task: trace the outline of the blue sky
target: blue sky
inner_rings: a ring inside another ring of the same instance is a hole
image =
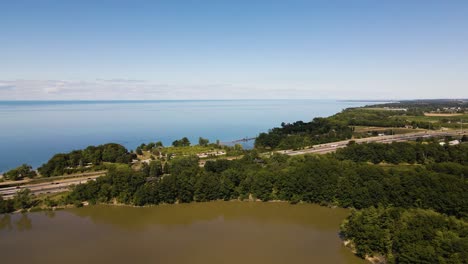
[[[286,98],[351,99],[451,98],[468,97],[468,1],[397,1],[356,0],[278,1],[220,1],[116,1],[26,1],[0,1],[0,100],[70,99],[236,99],[251,98],[270,99]]]

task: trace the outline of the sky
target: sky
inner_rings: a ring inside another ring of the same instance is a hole
[[[145,1],[96,1],[0,0],[0,100],[102,100],[229,99],[370,99],[457,98],[468,98],[468,1],[396,0],[387,1],[367,0],[355,0],[259,1],[255,0]]]

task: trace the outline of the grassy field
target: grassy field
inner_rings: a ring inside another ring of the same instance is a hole
[[[468,122],[468,114],[460,114],[462,115],[452,116],[439,116],[441,115],[436,116],[432,115],[428,116],[429,115],[421,116],[406,116],[404,117],[411,121],[417,121],[436,122],[440,122],[445,119],[446,120],[451,120],[455,122],[460,122],[458,121],[463,120],[464,124]]]
[[[35,196],[38,200],[42,202],[47,199],[58,202],[61,199],[69,193],[69,191],[63,191],[65,192],[54,193],[44,194],[40,194]]]
[[[181,147],[167,147],[160,149],[160,152],[164,154],[173,154],[177,156],[192,155],[200,154],[203,153],[221,151],[227,151],[222,148],[218,148],[213,146],[206,146],[193,145],[195,146]],[[146,159],[150,159],[153,155],[156,159],[158,154],[154,154],[148,151],[143,151],[143,155],[138,155],[138,159],[139,158],[143,160]]]
[[[404,108],[392,108],[376,107],[367,107],[363,108],[358,108],[361,110],[378,111],[406,111],[402,109]]]
[[[468,127],[468,114],[461,114],[463,115],[453,116],[439,116],[441,115],[433,116],[434,115],[426,116],[405,116],[406,119],[410,121],[423,122],[428,122],[440,124],[440,126],[447,128],[456,129],[460,129],[461,123],[460,125],[460,121],[463,121],[463,125],[464,127]]]
[[[376,165],[386,170],[391,170],[402,171],[404,172],[413,170],[414,167],[422,167],[425,165],[419,164],[407,164],[409,163],[392,164],[383,162]],[[369,164],[371,164],[370,162]]]

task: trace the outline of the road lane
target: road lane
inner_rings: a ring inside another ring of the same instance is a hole
[[[95,176],[91,176],[79,178],[75,178],[43,183],[35,184],[31,184],[14,187],[0,188],[0,195],[7,199],[12,197],[15,193],[23,189],[30,189],[33,194],[53,193],[62,192],[67,190],[73,185],[82,184],[80,183],[85,183],[91,180],[94,180],[103,175],[99,175]]]
[[[425,132],[421,132],[406,134],[393,135],[373,137],[357,139],[347,140],[323,144],[315,145],[310,148],[303,149],[299,150],[284,150],[276,151],[277,153],[284,154],[292,156],[298,155],[311,154],[313,153],[318,154],[324,154],[333,152],[340,148],[345,148],[350,141],[354,141],[358,144],[367,143],[383,143],[402,142],[414,140],[421,137],[424,138],[436,137],[453,136],[461,135],[462,133],[459,131],[427,131]]]

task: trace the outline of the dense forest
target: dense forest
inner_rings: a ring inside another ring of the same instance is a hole
[[[373,206],[393,206],[405,208],[417,208],[431,209],[445,214],[464,218],[468,217],[468,184],[465,178],[457,174],[450,174],[451,170],[439,168],[442,172],[421,166],[408,167],[403,170],[382,168],[380,166],[346,160],[342,161],[330,156],[306,156],[290,157],[276,154],[269,158],[261,157],[252,152],[239,160],[229,160],[208,161],[203,169],[199,167],[197,156],[175,158],[167,169],[170,174],[163,174],[159,165],[155,165],[154,174],[150,175],[150,170],[135,172],[129,168],[110,169],[108,175],[83,185],[78,185],[69,197],[69,204],[78,201],[109,202],[115,199],[119,202],[138,205],[181,202],[240,199],[247,199],[250,195],[263,201],[274,200],[287,200],[293,203],[301,201],[361,209]],[[461,163],[453,162],[465,168]],[[457,173],[458,167],[452,170]],[[446,163],[449,168],[450,163]]]
[[[337,121],[333,121],[327,118],[314,118],[313,121],[309,122],[298,121],[293,123],[282,123],[281,127],[272,129],[267,133],[260,133],[255,142],[255,148],[278,149],[295,149],[311,145],[342,140],[351,138],[353,129],[345,123]]]
[[[44,177],[57,176],[67,173],[71,173],[85,170],[87,166],[93,165],[93,166],[102,164],[103,162],[120,163],[129,164],[136,156],[135,154],[129,153],[126,148],[118,144],[112,143],[96,146],[90,146],[83,150],[76,150],[69,153],[62,153],[54,155],[49,161],[38,168],[39,173]]]
[[[329,117],[329,119],[338,121],[343,122],[350,126],[367,126],[390,127],[404,127],[407,123],[403,116],[407,113],[404,111],[398,111],[378,110],[362,108],[348,108],[339,113]]]
[[[390,144],[369,143],[365,144],[356,144],[351,141],[346,148],[338,149],[335,155],[339,160],[352,160],[356,162],[371,162],[377,164],[383,162],[395,164],[404,163],[414,164],[415,163],[423,164],[449,162],[468,165],[468,145],[460,145],[450,146],[447,144],[443,146],[436,142],[425,144],[410,142],[394,142]]]
[[[360,211],[354,211],[341,227],[343,238],[351,242],[357,255],[363,257],[368,256],[383,257],[387,263],[411,264],[418,263],[468,263],[468,222],[464,221],[429,210],[375,207],[371,207]]]
[[[341,112],[329,117],[329,119],[344,122],[349,126],[365,126],[388,127],[399,128],[411,126],[411,127],[425,129],[440,129],[442,124],[435,122],[431,122],[424,120],[409,120],[407,116],[415,115],[419,115],[419,113],[414,113],[407,110],[387,110],[380,108],[373,108],[370,107],[366,108],[352,108],[346,109]],[[399,105],[395,105],[394,107],[399,107]]]

